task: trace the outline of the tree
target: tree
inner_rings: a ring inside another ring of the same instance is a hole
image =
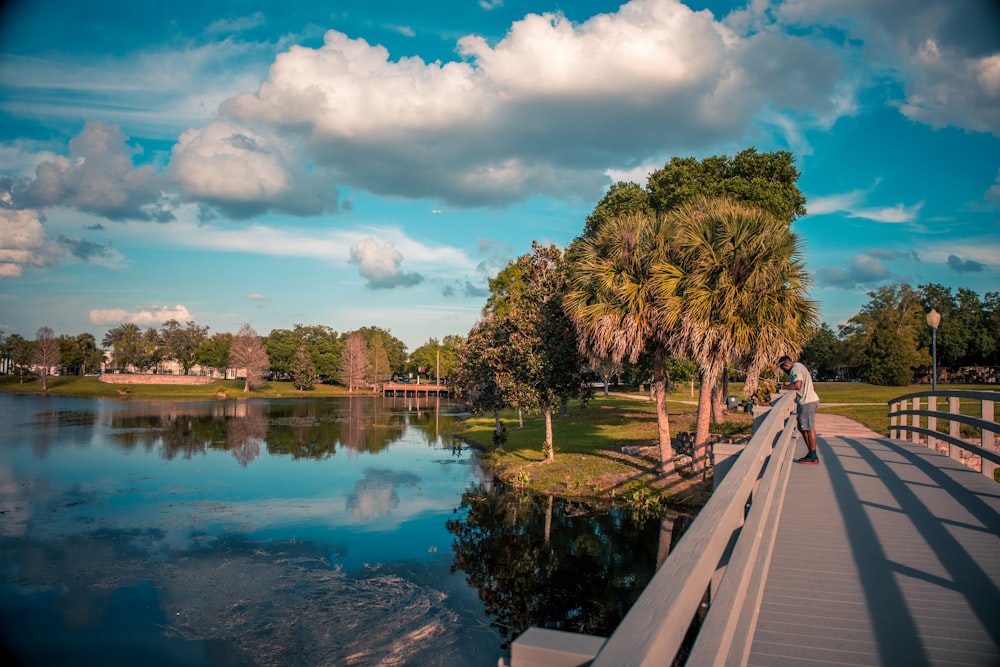
[[[226,370],[230,365],[230,353],[234,338],[230,332],[219,332],[204,340],[197,348],[194,359],[195,363],[204,368],[212,368],[224,376]]]
[[[19,334],[10,334],[6,340],[5,345],[12,371],[19,376],[19,384],[24,382],[25,375],[29,372],[32,361],[34,343],[24,338]]]
[[[233,338],[229,351],[229,362],[235,370],[243,370],[244,378],[244,393],[249,393],[251,389],[262,385],[264,376],[269,367],[269,359],[261,337],[249,324],[244,324]]]
[[[103,338],[102,347],[112,351],[112,360],[116,368],[124,370],[131,366],[138,367],[140,363],[142,334],[140,329],[135,323],[123,323],[109,330]]]
[[[424,373],[429,379],[447,379],[451,374],[457,362],[457,351],[463,341],[461,336],[446,336],[443,342],[439,342],[437,338],[431,338],[411,353],[405,370],[410,373]]]
[[[667,326],[665,308],[657,296],[655,268],[667,261],[671,233],[662,217],[649,213],[629,213],[605,220],[592,239],[583,239],[577,244],[570,272],[570,287],[566,294],[565,305],[578,333],[581,347],[593,358],[605,358],[614,363],[626,361],[635,364],[645,350],[652,355],[652,386],[655,394],[661,471],[665,475],[673,472],[673,453],[666,399],[667,383],[665,361],[670,352],[672,330]]]
[[[286,377],[291,375],[293,362],[297,350],[301,341],[295,332],[287,329],[276,329],[262,339],[269,358],[269,364],[272,375],[280,377]]]
[[[504,352],[504,371],[498,378],[498,383],[509,404],[518,409],[541,412],[545,415],[546,437],[543,447],[547,461],[553,461],[555,450],[552,425],[553,410],[564,409],[570,398],[581,397],[586,401],[590,395],[586,361],[580,352],[575,329],[563,306],[568,280],[561,253],[556,247],[532,243],[532,253],[516,260],[523,285],[506,318],[510,331],[509,343]]]
[[[652,205],[649,193],[636,183],[620,181],[612,185],[602,199],[586,219],[583,237],[589,239],[593,238],[603,223],[611,218],[631,213],[642,214],[648,214],[652,212]]]
[[[490,313],[477,323],[470,331],[463,345],[459,348],[454,373],[454,382],[464,393],[474,413],[492,412],[495,421],[494,442],[501,448],[506,439],[505,431],[500,418],[500,411],[510,405],[503,393],[499,379],[505,368],[504,355],[509,346],[510,328],[506,319]]]
[[[313,388],[317,377],[306,343],[303,340],[299,345],[292,362],[291,371],[293,382],[293,386],[300,391]]]
[[[356,332],[349,335],[344,344],[340,357],[339,378],[340,382],[348,387],[349,392],[353,392],[355,388],[361,386],[371,374],[369,363],[369,352],[364,337]]]
[[[37,330],[32,360],[39,369],[40,377],[42,381],[42,390],[47,392],[47,378],[53,367],[59,366],[60,351],[58,342],[52,329],[44,326]]]
[[[368,346],[370,355],[374,355],[371,359],[373,367],[373,372],[377,373],[379,381],[387,379],[393,375],[402,372],[405,366],[407,358],[407,352],[405,343],[394,336],[387,330],[377,327],[363,327],[357,330],[365,339]],[[379,364],[380,368],[375,368],[376,362]]]
[[[799,360],[815,372],[819,378],[831,378],[837,376],[837,370],[843,359],[841,344],[832,328],[824,322],[818,327],[813,329],[799,356]]]
[[[198,348],[207,338],[209,327],[199,327],[195,321],[188,321],[185,328],[181,328],[180,324],[175,318],[164,322],[161,332],[162,342],[166,359],[175,359],[182,366],[184,375],[188,374],[190,368],[194,365]]]
[[[911,382],[915,369],[930,364],[929,350],[918,345],[919,332],[926,328],[925,313],[919,294],[907,284],[882,286],[869,294],[870,300],[857,315],[851,318],[844,329],[844,333],[850,340],[855,352],[861,376],[867,382],[878,385],[903,386]]]
[[[158,371],[165,358],[166,352],[160,331],[152,327],[148,327],[142,334],[136,352],[135,364],[141,371],[146,372],[152,369]]]
[[[798,239],[786,223],[760,208],[749,207],[728,199],[695,197],[667,215],[667,227],[673,230],[671,259],[656,269],[657,300],[663,304],[665,326],[674,333],[674,348],[698,363],[701,381],[696,432],[696,468],[702,468],[707,461],[707,444],[713,404],[712,393],[729,363],[737,364],[747,372],[746,392],[753,394],[760,372],[772,365],[776,355],[798,351],[815,323],[816,305],[805,297],[809,279],[802,263]]]
[[[323,380],[335,378],[338,372],[340,351],[343,344],[337,332],[329,327],[321,325],[305,325],[295,324],[294,333],[298,340],[305,342],[318,377]]]
[[[96,340],[91,333],[81,333],[74,337],[65,335],[59,336],[58,341],[60,349],[60,364],[66,369],[71,369],[76,375],[85,375],[89,370],[98,370],[103,359],[103,354],[97,349]]]
[[[794,166],[794,156],[789,152],[758,153],[755,148],[747,148],[733,157],[715,156],[699,161],[693,157],[683,158],[674,157],[662,168],[652,173],[646,183],[653,209],[662,213],[668,212],[697,197],[725,198],[763,209],[787,224],[806,213],[804,197],[798,187],[799,172]]]

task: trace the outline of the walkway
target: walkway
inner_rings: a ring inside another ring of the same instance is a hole
[[[918,445],[889,440],[844,417],[820,413],[817,421],[821,465],[793,467],[748,664],[764,667],[787,665],[873,665],[909,667],[948,665],[1000,666],[1000,485],[957,462]],[[796,458],[804,453],[804,445],[798,441]]]

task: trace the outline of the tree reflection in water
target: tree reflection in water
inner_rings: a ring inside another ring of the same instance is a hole
[[[454,536],[455,562],[452,571],[465,571],[468,583],[476,588],[492,623],[502,634],[505,648],[530,625],[603,636],[610,635],[656,571],[660,539],[671,540],[671,533],[661,531],[661,519],[634,520],[628,511],[614,508],[600,508],[570,501],[481,486],[464,493],[458,514],[463,517],[449,521],[448,529]],[[676,534],[683,524],[671,518],[665,525],[673,522]]]

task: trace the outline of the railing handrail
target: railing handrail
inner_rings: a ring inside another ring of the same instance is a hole
[[[958,450],[964,450],[980,457],[980,471],[989,478],[994,478],[994,469],[1000,462],[1000,455],[992,446],[1000,429],[994,418],[994,405],[1000,398],[1000,391],[978,390],[941,390],[916,392],[897,397],[888,401],[888,415],[890,420],[889,439],[903,439],[902,434],[909,434],[915,443],[919,436],[925,436],[929,447],[939,440],[949,444],[949,455],[959,460]],[[981,430],[981,446],[960,438],[958,424],[965,424]],[[975,417],[959,414],[959,399],[979,400],[981,417]],[[937,419],[949,420],[949,433],[943,433],[937,430]],[[936,410],[937,398],[948,398],[948,411]],[[919,417],[927,418],[927,427],[919,426]],[[928,409],[921,409],[920,404],[923,398],[927,398]],[[930,406],[932,398],[935,407]],[[912,407],[908,406],[912,400]]]
[[[710,664],[727,655],[746,655],[752,640],[758,598],[762,592],[780,509],[787,483],[791,443],[795,427],[793,395],[789,393],[778,399],[728,473],[612,635],[606,641],[591,663],[592,667],[636,665],[670,664],[681,646],[687,630],[714,579],[719,582],[716,594],[717,605],[711,605],[687,664],[692,665]],[[718,578],[720,568],[729,568]]]
[[[995,395],[997,399],[986,399],[989,400],[995,400],[1000,399],[1000,391],[984,390],[961,390],[950,389],[946,390],[928,391],[915,392],[897,397],[888,401],[888,405],[915,398],[920,398],[933,396],[940,397],[952,397],[965,398],[975,400],[983,400],[983,395]]]

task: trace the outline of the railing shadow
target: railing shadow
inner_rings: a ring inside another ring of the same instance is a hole
[[[820,449],[828,451],[824,458],[839,511],[850,528],[848,540],[872,622],[872,631],[882,664],[932,665],[926,646],[922,645],[915,615],[922,611],[911,608],[900,582],[905,579],[920,580],[962,596],[996,645],[1000,647],[1000,624],[996,620],[1000,607],[1000,590],[989,575],[952,531],[959,528],[995,535],[1000,534],[1000,514],[975,492],[951,476],[955,474],[977,478],[977,473],[941,458],[955,470],[944,470],[926,457],[933,455],[929,450],[914,450],[887,440],[877,440],[878,444],[892,453],[892,461],[883,459],[863,440],[843,437],[834,440],[848,446],[834,455],[830,444],[821,438]],[[937,572],[892,558],[887,551],[889,535],[881,534],[873,521],[870,510],[896,512],[909,530],[920,538],[934,558],[932,566]],[[885,489],[885,502],[878,502],[860,497],[856,483],[860,473],[847,470],[842,459],[861,459]],[[944,492],[982,525],[976,526],[939,516],[921,495]]]

